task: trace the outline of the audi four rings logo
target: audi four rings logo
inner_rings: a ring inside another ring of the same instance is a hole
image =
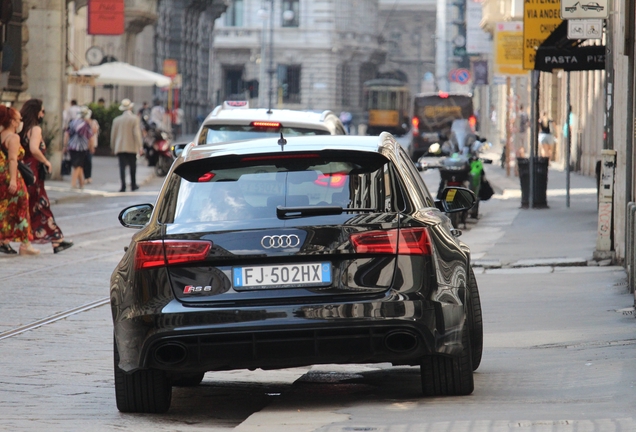
[[[282,235],[264,236],[261,240],[261,245],[266,249],[295,247],[299,246],[300,242],[300,238],[296,235],[292,234],[293,235]]]

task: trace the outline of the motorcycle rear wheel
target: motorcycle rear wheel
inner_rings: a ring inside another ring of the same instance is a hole
[[[165,176],[168,172],[172,163],[172,160],[170,160],[166,157],[162,155],[160,155],[155,166],[155,171],[156,175],[161,177]]]

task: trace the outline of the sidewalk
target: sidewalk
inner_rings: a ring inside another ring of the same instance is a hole
[[[148,167],[145,159],[137,159],[137,165],[136,176],[140,189],[135,192],[130,192],[130,178],[128,168],[126,172],[127,192],[122,193],[118,192],[121,186],[119,178],[119,167],[117,157],[111,156],[93,156],[92,183],[85,185],[83,190],[70,188],[70,175],[64,176],[63,180],[46,180],[45,185],[51,204],[56,204],[86,198],[92,196],[117,196],[131,194],[142,194],[149,192],[144,190],[153,180],[158,178],[154,171],[154,167]],[[151,192],[156,196],[157,190],[155,186]]]
[[[506,176],[506,170],[499,165],[498,155],[485,155],[495,160],[492,165],[485,165],[486,176],[497,193],[490,200],[480,204],[481,218],[472,230],[460,238],[472,247],[474,263],[489,268],[552,266],[587,266],[610,265],[610,261],[595,262],[592,257],[596,247],[597,225],[597,199],[596,178],[570,173],[570,207],[566,207],[566,172],[552,164],[548,172],[547,209],[521,209],[521,191],[519,177],[514,176],[514,166],[510,170],[510,175]]]

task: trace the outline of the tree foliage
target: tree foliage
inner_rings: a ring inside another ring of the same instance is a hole
[[[118,107],[118,104],[114,103],[109,106],[101,106],[96,103],[90,103],[89,106],[92,112],[92,118],[96,120],[100,124],[100,129],[98,139],[98,149],[105,150],[110,148],[110,136],[112,123],[115,117],[119,116],[121,112]]]

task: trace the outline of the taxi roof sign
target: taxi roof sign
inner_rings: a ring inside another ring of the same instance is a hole
[[[224,101],[223,104],[223,108],[226,109],[249,109],[249,101]]]

